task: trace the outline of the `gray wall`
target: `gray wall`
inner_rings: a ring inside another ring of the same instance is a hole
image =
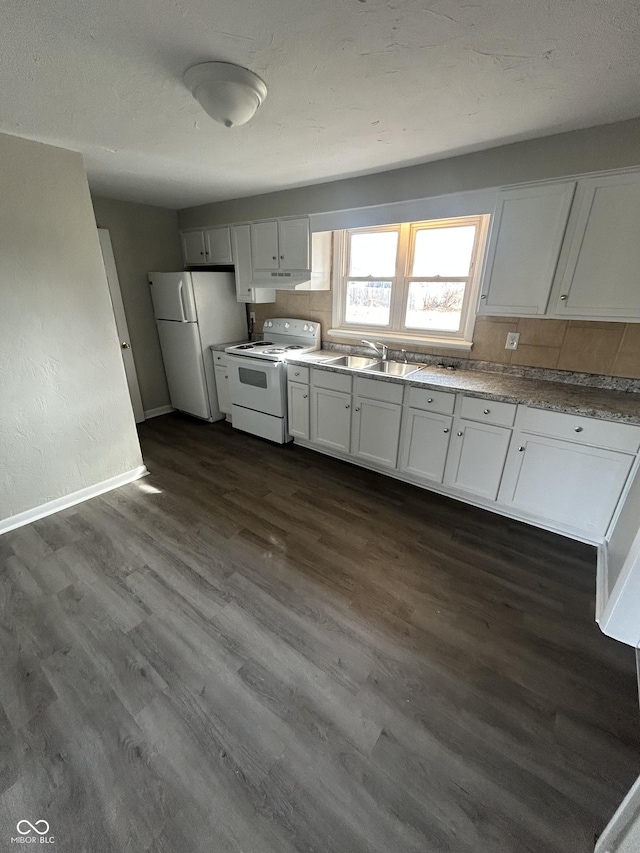
[[[230,223],[276,216],[314,214],[477,190],[516,183],[548,179],[567,175],[640,165],[640,118],[629,121],[503,146],[476,153],[361,177],[341,180],[224,202],[187,208],[179,212],[180,228]]]
[[[147,274],[151,271],[178,271],[184,269],[177,222],[177,212],[163,208],[93,196],[93,204],[98,227],[109,230],[111,238],[144,409],[147,411],[170,404],[165,374],[152,306]]]
[[[82,157],[77,153],[0,134],[0,469],[0,521],[141,466],[141,456],[126,382]]]

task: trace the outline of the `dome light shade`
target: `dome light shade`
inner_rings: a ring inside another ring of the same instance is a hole
[[[226,127],[231,127],[244,124],[251,119],[266,97],[267,87],[263,80],[251,71],[235,64],[223,62],[207,62],[192,67],[184,74],[184,83],[209,116]]]

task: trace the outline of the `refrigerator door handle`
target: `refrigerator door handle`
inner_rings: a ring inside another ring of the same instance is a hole
[[[183,288],[183,282],[184,281],[180,280],[179,285],[179,295],[181,315],[181,322],[187,322],[185,307]]]

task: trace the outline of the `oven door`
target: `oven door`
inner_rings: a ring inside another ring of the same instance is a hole
[[[227,354],[227,363],[231,401],[235,405],[284,419],[286,412],[285,381],[284,362],[262,360],[256,358]]]

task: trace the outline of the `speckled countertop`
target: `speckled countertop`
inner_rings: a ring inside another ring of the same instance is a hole
[[[532,407],[629,423],[640,424],[640,394],[591,387],[480,371],[459,369],[454,371],[433,366],[428,366],[404,377],[391,376],[327,364],[326,360],[338,357],[339,353],[324,350],[287,359],[290,364],[318,366],[331,371],[374,378],[384,381],[465,393],[471,396],[506,402],[526,404]]]

